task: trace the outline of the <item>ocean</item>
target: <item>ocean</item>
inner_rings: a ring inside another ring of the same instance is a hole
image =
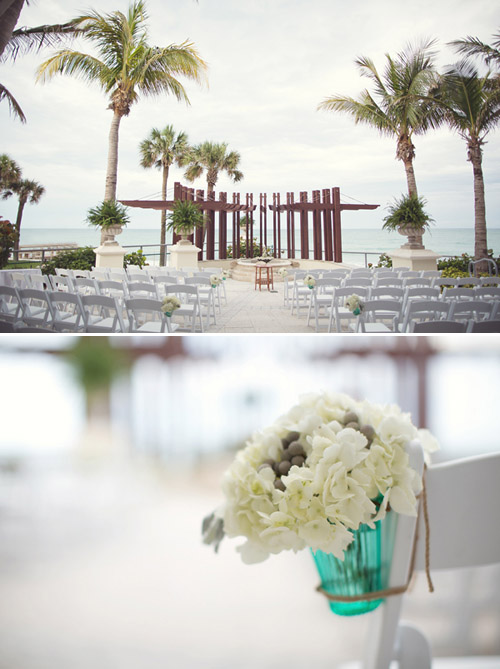
[[[345,262],[365,266],[365,261],[376,263],[380,254],[399,248],[405,239],[396,232],[387,232],[381,229],[356,229],[345,227],[342,231],[343,258]],[[33,246],[39,244],[75,243],[81,246],[97,246],[99,242],[99,233],[90,228],[57,228],[49,229],[23,228],[21,234],[21,246]],[[441,228],[433,227],[430,231],[426,232],[423,239],[425,247],[445,256],[460,255],[465,252],[473,256],[474,246],[474,232],[472,228]],[[150,262],[154,263],[159,251],[158,245],[160,233],[158,228],[154,229],[125,228],[123,232],[117,239],[122,246],[129,247],[131,251],[143,245],[155,245],[144,249],[144,253],[153,255]],[[493,250],[495,257],[500,256],[500,228],[490,228],[488,232],[488,247]],[[268,242],[272,240],[272,230],[268,230]],[[300,241],[300,232],[296,230],[296,241]],[[309,246],[312,248],[312,238]],[[282,240],[287,238],[282,235]]]

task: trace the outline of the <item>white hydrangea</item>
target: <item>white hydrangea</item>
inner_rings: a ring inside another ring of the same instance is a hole
[[[428,431],[419,430],[412,424],[410,415],[402,412],[396,405],[378,405],[366,401],[358,402],[344,394],[318,393],[304,395],[296,405],[273,425],[254,435],[243,450],[239,451],[223,478],[224,506],[222,513],[225,534],[231,537],[245,536],[246,543],[238,549],[244,562],[257,562],[283,550],[297,551],[307,547],[332,553],[341,559],[352,538],[352,532],[362,524],[371,524],[384,517],[388,505],[397,513],[416,515],[417,498],[423,483],[411,466],[404,446],[411,440],[420,439],[427,454],[438,448],[437,442]],[[296,464],[290,455],[284,457],[287,471],[276,472],[284,453],[283,443],[288,443],[290,435],[294,435],[293,441],[302,454]],[[346,425],[346,417],[358,419]]]

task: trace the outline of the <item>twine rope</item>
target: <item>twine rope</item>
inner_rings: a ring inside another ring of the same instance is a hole
[[[434,592],[434,588],[431,577],[430,570],[430,537],[429,518],[425,478],[427,467],[424,463],[424,470],[422,480],[422,491],[417,497],[422,499],[419,505],[410,564],[409,575],[405,585],[397,586],[361,594],[357,595],[335,595],[325,590],[321,584],[315,589],[322,593],[328,600],[336,602],[345,602],[370,601],[403,594],[407,591],[413,578],[416,553],[416,548],[418,540],[419,517],[422,509],[425,529],[425,569],[429,592]]]

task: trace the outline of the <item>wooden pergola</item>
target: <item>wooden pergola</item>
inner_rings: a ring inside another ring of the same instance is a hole
[[[206,238],[204,230],[197,229],[192,242],[202,249],[206,240],[205,259],[210,260],[215,258],[215,238],[217,229],[219,258],[226,260],[228,247],[228,214],[232,214],[232,257],[240,257],[240,226],[241,214],[246,215],[245,239],[246,257],[253,257],[254,248],[253,241],[258,235],[259,256],[272,243],[274,257],[281,258],[283,250],[291,260],[295,258],[297,249],[295,229],[296,215],[299,215],[300,237],[300,257],[307,260],[310,255],[309,232],[312,215],[312,243],[313,259],[342,262],[341,212],[345,210],[377,209],[378,204],[345,204],[340,202],[340,189],[336,187],[329,189],[313,190],[311,201],[307,192],[300,192],[298,202],[290,191],[286,196],[286,202],[282,202],[280,193],[274,193],[269,204],[267,194],[260,193],[258,208],[254,201],[253,194],[234,193],[230,203],[225,192],[219,193],[218,200],[214,191],[207,193],[206,198],[204,191],[186,187],[177,182],[174,186],[174,200],[119,200],[123,205],[147,209],[172,210],[176,200],[194,200],[207,215]],[[272,213],[272,241],[268,239],[268,213]],[[203,260],[204,250],[201,250],[199,259]],[[175,234],[173,241],[177,242],[178,238]],[[216,213],[219,217],[216,227]]]

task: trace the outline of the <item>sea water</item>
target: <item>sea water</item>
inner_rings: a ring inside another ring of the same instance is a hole
[[[380,255],[400,247],[405,242],[405,238],[395,232],[390,232],[380,229],[354,229],[346,226],[342,230],[343,261],[362,266],[369,262],[376,264]],[[66,243],[75,243],[79,246],[99,246],[100,233],[94,229],[88,228],[47,229],[23,228],[21,234],[21,246],[29,246]],[[470,228],[433,228],[425,233],[423,240],[425,247],[443,256],[458,256],[463,253],[474,254],[474,230]],[[117,240],[122,246],[127,247],[128,252],[144,246],[144,254],[159,255],[159,229],[125,228]],[[492,228],[487,230],[488,248],[492,249],[495,257],[500,256],[500,228]],[[300,230],[296,229],[296,256],[299,257]],[[281,232],[282,248],[286,246],[286,233]],[[268,229],[268,246],[273,240],[272,229]],[[310,236],[310,257],[312,257],[312,230]],[[229,230],[227,242],[231,243]]]

